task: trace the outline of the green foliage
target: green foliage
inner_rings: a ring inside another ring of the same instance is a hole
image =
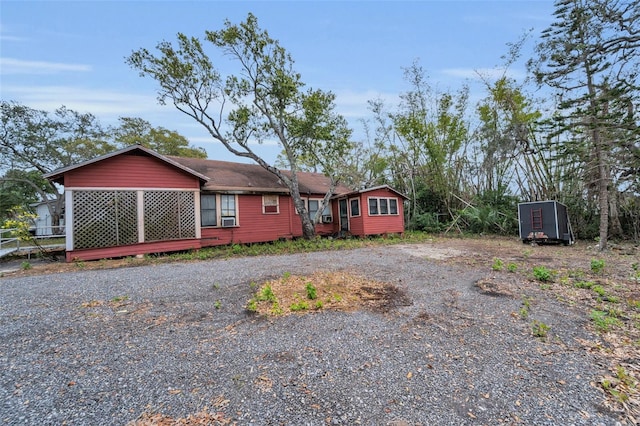
[[[216,300],[213,305],[216,310],[219,310],[221,307],[221,302],[220,300]]]
[[[597,274],[601,274],[605,267],[605,261],[601,259],[592,259],[590,263],[591,271]]]
[[[552,282],[553,280],[553,272],[544,266],[537,266],[533,268],[533,273],[535,278],[539,281],[547,283],[548,282]]]
[[[257,298],[258,298],[259,301],[268,301],[273,302],[277,301],[277,299],[270,285],[265,285],[258,294]]]
[[[188,140],[177,132],[168,130],[162,127],[155,128],[147,121],[140,118],[124,117],[119,117],[120,126],[111,129],[111,133],[116,143],[122,147],[139,144],[164,155],[199,158],[207,158],[206,151],[202,148],[198,148],[190,146]]]
[[[300,300],[296,302],[295,302],[290,305],[290,310],[294,312],[308,310],[309,308],[308,302],[304,300]]]
[[[408,226],[412,229],[432,233],[437,233],[443,230],[444,226],[443,224],[439,222],[439,217],[437,213],[429,212],[425,212],[427,213],[417,214],[413,217],[411,222]]]
[[[507,270],[512,273],[515,273],[517,270],[518,269],[518,265],[516,263],[510,262],[507,266]]]
[[[286,281],[291,277],[291,273],[289,272],[285,272],[283,275],[283,280]]]
[[[543,322],[536,320],[534,320],[531,325],[532,330],[532,334],[536,337],[543,339],[547,337],[551,327]]]
[[[575,281],[574,287],[584,289],[591,289],[595,284],[594,282],[590,281],[577,281],[576,283]]]
[[[602,297],[606,295],[606,290],[600,285],[594,285],[592,288],[593,291],[597,294]]]
[[[21,264],[21,269],[23,270],[27,270],[32,269],[32,267],[31,263],[27,261],[23,261]]]
[[[310,282],[306,283],[305,287],[307,298],[311,300],[315,300],[317,297],[317,290],[315,286]]]
[[[504,263],[501,259],[497,258],[494,258],[492,266],[492,269],[495,271],[502,271],[504,267]]]
[[[610,331],[613,327],[619,327],[623,324],[617,317],[610,316],[608,312],[597,310],[592,310],[590,316],[596,328],[601,332],[606,332]]]

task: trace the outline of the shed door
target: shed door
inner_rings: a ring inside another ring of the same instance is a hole
[[[347,199],[343,199],[339,200],[339,211],[340,225],[340,229],[343,231],[348,231],[349,229],[348,218]]]

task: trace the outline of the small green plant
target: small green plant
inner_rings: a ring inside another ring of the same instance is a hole
[[[522,306],[519,311],[519,314],[522,319],[526,319],[528,317],[531,304],[531,300],[528,296],[523,296],[522,299]]]
[[[283,311],[279,304],[276,299],[276,301],[273,301],[272,305],[271,312],[273,315],[279,315],[283,314]]]
[[[323,302],[321,300],[317,300],[315,303],[315,307],[318,311],[319,310],[323,308]]]
[[[532,332],[534,336],[545,340],[551,327],[543,322],[536,320],[535,319],[532,323],[531,328],[532,326]]]
[[[595,284],[594,282],[590,281],[577,281],[574,285],[574,287],[584,289],[591,289]]]
[[[317,290],[315,286],[310,282],[307,282],[305,288],[306,290],[307,298],[311,300],[315,300],[317,297]]]
[[[286,281],[291,277],[291,273],[289,272],[284,272],[283,275],[283,280]]]
[[[553,280],[553,273],[549,269],[544,266],[537,266],[532,269],[534,270],[533,271],[534,277],[538,280],[542,282],[552,282]]]
[[[221,308],[221,302],[220,300],[216,300],[214,303],[214,307],[217,311],[218,310]]]
[[[497,258],[494,258],[492,266],[492,269],[495,271],[502,271],[504,267],[504,263],[501,259]]]
[[[85,262],[81,260],[77,260],[76,262],[75,260],[75,266],[79,268],[80,269],[84,269],[86,266]]]
[[[256,312],[258,307],[258,301],[254,298],[253,298],[249,300],[247,304],[246,309],[251,312]]]
[[[300,300],[300,301],[292,303],[290,306],[290,310],[294,312],[300,311],[307,310],[309,307],[308,303],[304,300]]]
[[[606,295],[606,290],[600,285],[594,285],[592,288],[593,291],[600,296],[603,297]]]
[[[613,327],[617,327],[622,325],[622,322],[617,318],[611,316],[606,312],[598,310],[592,310],[590,316],[596,328],[601,332],[607,332]]]
[[[590,266],[593,273],[600,274],[604,269],[605,265],[605,261],[601,259],[592,259],[590,263]]]
[[[255,281],[251,281],[253,282],[250,282],[250,287],[251,289],[255,289],[257,287],[257,283]]]
[[[220,284],[216,282],[216,284],[215,282],[212,286],[212,290],[213,289],[215,290],[220,289]]]
[[[32,267],[31,263],[27,261],[23,261],[20,266],[22,270],[27,270],[32,269]]]
[[[341,295],[337,293],[333,295],[333,297],[334,301],[339,303],[339,301],[340,303],[343,299],[342,295]]]
[[[270,285],[266,285],[266,286],[262,288],[262,289],[257,296],[259,301],[265,301],[276,302],[277,300],[275,295]]]
[[[515,263],[512,262],[507,265],[507,270],[512,273],[515,273],[517,271],[518,267],[519,266]]]
[[[122,296],[117,296],[113,297],[110,301],[116,303],[127,301],[129,298],[129,296],[128,295],[124,295]]]

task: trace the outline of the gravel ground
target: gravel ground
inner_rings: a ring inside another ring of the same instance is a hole
[[[418,256],[398,245],[347,251],[231,259],[0,279],[0,422],[7,424],[126,424],[146,413],[158,413],[178,419],[207,410],[230,423],[264,425],[446,425],[519,424],[536,425],[615,425],[616,417],[603,406],[603,393],[591,384],[604,371],[576,339],[596,339],[585,330],[586,316],[552,299],[545,299],[532,283],[507,281],[502,291],[483,292],[474,284],[488,273]],[[399,292],[386,309],[345,312],[323,312],[272,318],[256,317],[243,308],[253,292],[250,283],[281,276],[284,272],[308,274],[318,270],[344,270],[397,285]],[[552,327],[547,342],[531,336],[532,320],[540,320]],[[532,298],[529,319],[519,318],[523,293]]]

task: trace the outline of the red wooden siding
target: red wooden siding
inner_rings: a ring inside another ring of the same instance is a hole
[[[363,226],[363,235],[376,235],[392,233],[404,233],[404,227],[403,198],[396,193],[386,188],[381,188],[380,190],[368,191],[360,194],[360,207]],[[398,215],[369,215],[368,199],[373,197],[376,198],[397,198]]]
[[[349,223],[349,232],[353,235],[362,236],[366,235],[364,225],[364,217],[362,197],[358,196],[358,197],[353,197],[347,198],[348,207]],[[360,215],[355,217],[351,217],[351,199],[356,198],[360,200]]]
[[[202,247],[239,243],[251,243],[275,241],[282,238],[289,239],[303,236],[300,216],[296,214],[292,198],[284,195],[279,196],[279,214],[264,214],[262,206],[262,195],[238,195],[238,226],[226,228],[220,227],[203,227],[201,231]],[[336,217],[334,214],[334,223],[316,225],[316,233],[324,235],[334,234],[336,227]]]
[[[102,248],[66,251],[66,261],[71,262],[77,260],[92,260],[116,257],[133,256],[141,254],[154,253],[160,253],[185,250],[197,249],[201,247],[200,239],[192,239],[188,240],[176,240],[155,242]]]
[[[168,189],[179,188],[200,188],[199,178],[170,165],[156,158],[142,155],[123,154],[105,159],[89,166],[72,170],[64,174],[64,186],[69,187],[95,187],[128,188],[164,188]]]

